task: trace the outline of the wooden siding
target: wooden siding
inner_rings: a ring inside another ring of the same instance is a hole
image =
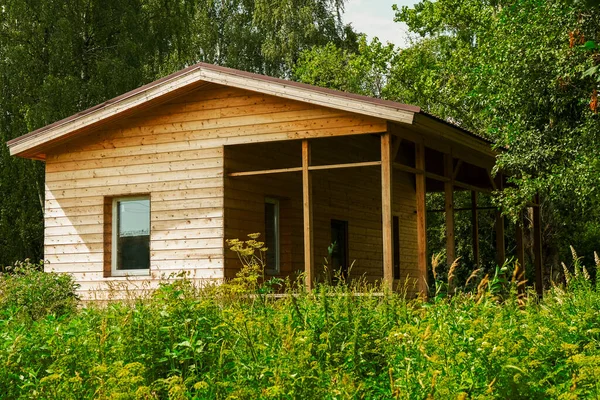
[[[385,121],[294,101],[211,84],[157,107],[70,141],[48,151],[46,161],[45,248],[46,269],[73,273],[84,294],[92,289],[105,289],[109,281],[121,281],[133,286],[145,285],[149,278],[105,278],[111,240],[106,238],[107,222],[105,211],[107,198],[126,195],[149,194],[151,199],[151,264],[152,278],[187,271],[196,279],[222,279],[225,265],[223,242],[225,236],[224,145],[371,133],[385,130]],[[228,205],[234,218],[236,209],[229,204],[253,204],[243,197],[243,190],[252,192],[252,180],[240,180],[242,193],[233,193]],[[290,199],[290,231],[303,221],[295,219],[292,210],[296,208],[293,192],[283,191]],[[316,179],[315,191],[334,200],[338,194],[329,196]],[[293,184],[293,179],[274,186],[271,194]],[[381,225],[371,221],[361,229],[372,229]],[[257,218],[252,212],[237,220]],[[348,204],[349,209],[360,209],[360,204]],[[294,268],[300,269],[301,259]],[[247,212],[241,205],[240,211]]]
[[[323,262],[331,241],[330,223],[332,219],[348,221],[349,260],[356,262],[351,272],[351,278],[365,277],[370,281],[381,280],[383,269],[381,203],[381,176],[380,167],[360,167],[344,169],[312,171],[315,258],[317,277],[323,280]],[[225,181],[225,238],[243,238],[249,233],[264,232],[264,197],[280,198],[281,226],[281,276],[293,275],[304,271],[302,192],[302,177],[300,172],[236,177],[227,177]],[[407,277],[417,278],[416,200],[415,196],[414,177],[407,173],[393,171],[393,214],[400,217],[400,256],[401,280]],[[293,167],[300,165],[301,148],[298,142],[291,142],[244,146],[225,147],[225,164],[228,171],[272,168]],[[364,135],[344,138],[311,141],[312,165],[379,160],[380,143],[378,135]],[[239,262],[233,253],[227,252],[225,264],[227,277],[233,277],[239,268]]]

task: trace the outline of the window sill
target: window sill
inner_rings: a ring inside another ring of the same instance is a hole
[[[151,270],[122,270],[120,271],[112,271],[111,276],[107,277],[108,278],[128,278],[141,277],[139,278],[147,277],[151,277],[152,275],[150,271]]]

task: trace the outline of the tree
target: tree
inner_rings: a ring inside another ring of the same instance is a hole
[[[351,29],[342,25],[340,17],[343,0],[283,0],[276,2],[261,0],[69,0],[62,1],[5,0],[0,7],[0,138],[3,142],[70,115],[191,64],[201,61],[282,77],[289,76],[293,65],[303,50],[330,42],[342,47],[355,45],[356,38]],[[0,266],[28,257],[38,259],[42,258],[44,181],[42,163],[10,157],[6,146],[2,143],[0,152]]]
[[[496,140],[501,151],[496,168],[512,174],[512,185],[500,199],[506,213],[514,217],[536,191],[543,194],[545,220],[550,223],[546,237],[562,248],[576,237],[585,242],[582,232],[597,234],[598,229],[587,229],[592,225],[598,226],[600,214],[596,205],[599,201],[600,169],[599,145],[600,125],[597,113],[597,80],[592,75],[600,60],[596,46],[600,29],[599,7],[563,0],[540,2],[534,0],[504,1],[440,0],[432,2],[426,0],[410,8],[397,10],[396,19],[406,23],[417,36],[412,47],[400,56],[391,75],[391,86],[398,89],[393,97],[421,105],[444,118],[451,118],[465,127],[479,131]]]
[[[370,51],[378,52],[377,56],[370,56],[363,45],[357,52],[315,48],[304,54],[295,70],[300,80],[344,90],[379,95],[384,98],[417,105],[431,113],[483,134],[496,141],[500,154],[496,168],[511,175],[511,186],[497,199],[504,211],[514,221],[525,204],[537,193],[542,193],[547,259],[558,260],[558,248],[567,251],[570,243],[592,244],[600,240],[600,211],[596,205],[600,200],[600,125],[598,111],[600,11],[597,0],[553,0],[541,2],[536,0],[424,0],[411,7],[396,8],[396,21],[407,23],[413,41],[408,48],[391,50],[391,54],[371,46]],[[354,81],[374,72],[385,85],[377,90],[366,90]],[[390,68],[374,68],[360,64],[362,69],[353,67],[353,59],[372,59],[385,58]],[[592,249],[584,248],[589,256]]]
[[[315,46],[308,50],[303,52],[296,63],[293,71],[295,79],[305,83],[375,97],[384,97],[391,65],[397,51],[391,43],[384,45],[375,37],[371,42],[367,42],[365,35],[359,35],[358,46],[352,49],[342,48],[331,42],[323,46]]]

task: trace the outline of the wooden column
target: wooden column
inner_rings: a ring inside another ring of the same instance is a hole
[[[312,290],[315,279],[313,240],[313,218],[312,195],[312,190],[311,173],[309,167],[311,158],[310,149],[310,144],[308,140],[302,140],[302,171],[303,193],[303,210],[304,232],[304,255],[306,282],[307,289]]]
[[[453,175],[454,168],[453,163],[453,158],[451,154],[444,154],[444,175],[450,180],[444,182],[445,202],[445,213],[446,235],[446,246],[447,264],[449,268],[456,259],[455,248],[454,216],[454,205],[453,192],[454,188]]]
[[[520,214],[516,227],[516,249],[517,267],[518,269],[515,274],[518,281],[521,279],[521,275],[524,273],[525,267],[525,250],[524,246],[523,223],[523,219]]]
[[[382,205],[382,224],[383,246],[383,279],[387,287],[393,291],[393,282],[394,278],[393,271],[393,241],[392,190],[392,168],[393,166],[391,141],[392,135],[388,132],[381,134],[381,183]]]
[[[541,204],[539,195],[535,195],[535,201],[536,206],[533,207],[533,236],[535,279],[535,285],[537,293],[541,297],[543,294],[543,271],[542,248],[542,238],[541,215]]]
[[[471,191],[471,203],[472,225],[472,237],[473,257],[475,265],[479,267],[480,261],[479,235],[478,214],[477,209],[478,191]]]
[[[516,258],[519,265],[523,270],[525,263],[525,251],[524,247],[523,226],[523,218],[519,217],[516,227]]]
[[[418,288],[424,296],[427,296],[428,287],[427,282],[428,278],[427,271],[427,249],[426,226],[426,204],[425,200],[426,188],[426,178],[424,173],[417,173],[415,174],[417,225],[417,238],[418,268],[419,273],[418,282]],[[422,142],[415,143],[415,165],[416,169],[425,171],[425,148]]]
[[[497,265],[502,266],[506,260],[505,247],[505,241],[504,218],[502,215],[500,210],[496,210],[496,222],[495,226],[496,234],[496,259]],[[503,184],[502,175],[498,174],[495,179],[496,183],[496,189],[502,191],[503,189]]]

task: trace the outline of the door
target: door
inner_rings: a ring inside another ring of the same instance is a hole
[[[340,220],[331,220],[331,242],[332,246],[331,255],[331,266],[334,278],[340,274],[345,279],[348,275],[348,222]]]

